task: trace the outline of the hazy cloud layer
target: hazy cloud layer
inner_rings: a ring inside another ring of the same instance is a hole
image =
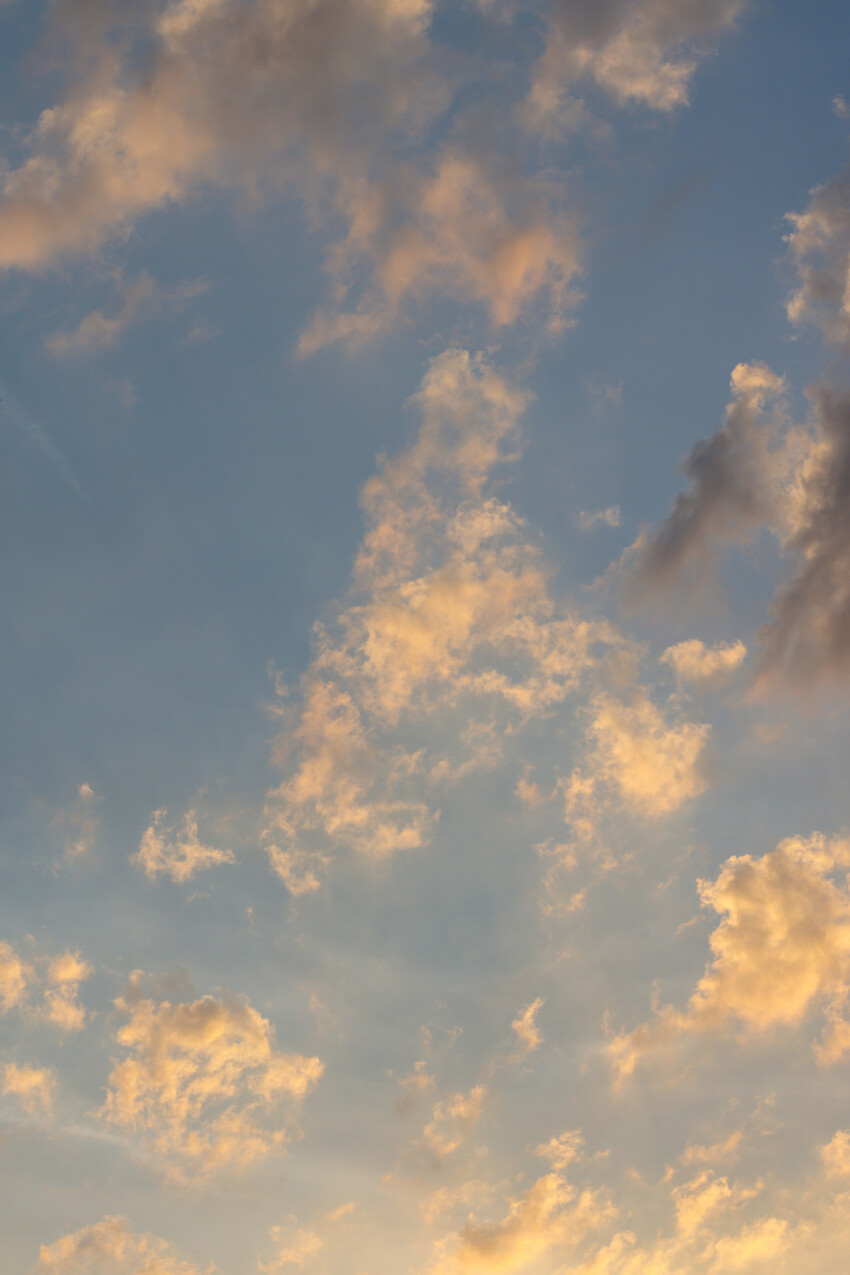
[[[202,1275],[201,1267],[179,1258],[172,1247],[165,1241],[150,1235],[133,1233],[125,1218],[109,1215],[94,1225],[86,1226],[55,1241],[41,1246],[37,1268],[39,1275]]]

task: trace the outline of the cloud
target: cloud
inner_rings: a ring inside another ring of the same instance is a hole
[[[595,0],[577,4],[570,0],[555,0],[546,16],[548,31],[546,49],[536,67],[526,112],[531,122],[545,131],[583,119],[578,100],[569,93],[575,87],[590,83],[608,94],[620,105],[637,105],[664,112],[688,104],[690,82],[709,41],[733,27],[746,5],[746,0],[710,0],[683,4],[678,0]]]
[[[739,640],[732,644],[722,643],[709,647],[699,639],[690,639],[667,648],[660,657],[661,662],[668,664],[673,670],[680,685],[694,683],[698,685],[715,684],[729,679],[746,657],[747,651],[743,642]]]
[[[486,1086],[478,1084],[472,1087],[467,1094],[458,1093],[435,1104],[432,1114],[422,1133],[421,1145],[437,1164],[449,1156],[461,1146],[467,1131],[476,1125],[480,1119],[487,1090]]]
[[[380,148],[394,130],[411,126],[445,100],[439,78],[428,62],[428,0],[307,0],[294,6],[286,0],[260,0],[246,8],[230,0],[200,5],[192,0],[173,0],[164,6],[135,5],[123,22],[91,5],[70,36],[81,50],[71,83],[64,100],[42,113],[31,139],[30,154],[19,167],[6,170],[0,201],[0,266],[37,269],[68,253],[94,251],[108,239],[125,232],[139,216],[186,197],[201,184],[212,183],[249,188],[265,181],[279,184],[306,171],[320,178],[362,172],[368,144]]]
[[[601,523],[613,528],[620,526],[621,516],[619,505],[590,512],[582,510],[579,514],[579,523],[581,530],[586,531]]]
[[[53,822],[57,825],[66,827],[65,852],[67,858],[74,859],[85,856],[91,852],[95,843],[99,821],[93,810],[100,801],[89,783],[83,782],[79,787],[76,801],[70,809],[57,815]]]
[[[537,1049],[543,1040],[542,1033],[536,1023],[535,1019],[538,1012],[544,1004],[543,998],[537,998],[526,1007],[511,1024],[513,1030],[517,1036],[520,1046],[520,1058]]]
[[[49,1117],[52,1113],[56,1084],[56,1077],[53,1070],[29,1065],[21,1066],[13,1063],[5,1064],[3,1072],[2,1091],[4,1095],[11,1095],[17,1099],[26,1115],[32,1118],[40,1116]]]
[[[434,791],[472,771],[497,765],[508,742],[529,720],[545,716],[579,689],[604,648],[623,644],[618,632],[604,621],[586,620],[557,607],[549,594],[549,569],[512,507],[494,493],[496,479],[520,449],[520,419],[528,398],[481,357],[451,349],[433,360],[413,401],[423,420],[412,443],[392,459],[384,459],[361,493],[367,528],[355,559],[350,599],[325,626],[316,626],[313,661],[302,680],[300,705],[278,709],[286,724],[275,753],[289,774],[268,797],[266,842],[273,868],[300,893],[315,888],[332,852],[346,846],[375,859],[423,845],[432,833]]]
[[[591,701],[588,735],[594,746],[589,766],[593,783],[601,781],[616,791],[625,805],[638,814],[653,817],[669,814],[704,791],[708,779],[701,763],[710,728],[705,724],[683,721],[670,723],[643,690],[639,689],[628,702],[606,693],[599,694]]]
[[[26,964],[16,951],[6,941],[0,941],[0,1010],[4,1013],[23,1004],[26,998],[28,984],[33,974],[32,968]]]
[[[38,1016],[65,1031],[79,1031],[85,1026],[86,1012],[78,1002],[79,985],[94,973],[94,967],[77,953],[69,951],[49,961],[46,975],[47,987],[44,994],[44,1002]]]
[[[763,364],[738,364],[731,377],[733,395],[723,427],[709,439],[698,442],[680,468],[691,485],[676,498],[671,513],[655,533],[642,532],[623,558],[627,565],[626,592],[633,602],[648,599],[659,586],[680,579],[689,567],[700,584],[707,566],[712,565],[718,546],[746,543],[758,526],[775,516],[776,498],[785,476],[784,453],[777,449],[785,422],[783,398],[786,383]]]
[[[790,253],[797,269],[799,284],[787,301],[787,314],[793,325],[814,324],[828,340],[841,347],[850,348],[850,171],[845,169],[826,184],[814,189],[805,212],[787,214],[792,228],[787,238]]]
[[[821,1148],[821,1155],[827,1171],[830,1175],[842,1177],[850,1176],[850,1132],[843,1130],[838,1130],[828,1144]]]
[[[242,1167],[284,1145],[289,1136],[288,1118],[319,1080],[324,1068],[319,1059],[278,1051],[272,1025],[245,1001],[228,995],[174,1004],[138,998],[142,975],[136,975],[127,996],[116,1001],[116,1007],[130,1019],[117,1033],[117,1042],[129,1052],[127,1057],[113,1066],[101,1115],[107,1122],[140,1132],[150,1153],[172,1179],[201,1178],[220,1169]]]
[[[176,825],[166,826],[167,810],[163,809],[153,812],[152,822],[143,835],[137,852],[129,860],[142,869],[149,881],[163,875],[178,883],[185,883],[199,872],[221,864],[234,864],[235,857],[232,851],[215,849],[204,845],[199,841],[197,816],[193,809],[184,814],[180,831]]]
[[[145,270],[134,279],[126,279],[119,275],[116,283],[120,305],[110,315],[101,309],[96,309],[84,317],[74,330],[51,334],[45,343],[49,351],[56,356],[70,356],[81,355],[113,345],[133,323],[152,315],[165,306],[178,307],[205,290],[206,284],[201,280],[183,283],[173,288],[166,288],[156,282]]]
[[[16,1008],[35,1020],[47,1022],[63,1031],[80,1031],[86,1023],[86,1012],[78,1002],[79,985],[93,974],[93,966],[82,958],[78,952],[68,951],[54,958],[36,957],[37,965],[47,967],[42,975],[33,963],[26,962],[7,942],[0,942],[0,1012],[4,1013]],[[41,1002],[32,1004],[31,997],[40,990]]]
[[[132,1233],[125,1218],[109,1215],[96,1224],[84,1227],[48,1245],[41,1245],[36,1270],[39,1275],[211,1275],[211,1267],[205,1273],[196,1265],[179,1258],[172,1247],[163,1240],[150,1235]]]
[[[743,1035],[760,1035],[780,1027],[799,1026],[817,1007],[826,1015],[826,1028],[816,1050],[820,1063],[833,1063],[850,1048],[850,1026],[842,1014],[850,989],[850,893],[845,882],[836,885],[830,874],[850,864],[850,845],[843,839],[829,840],[817,833],[808,838],[790,838],[758,860],[749,855],[729,858],[715,882],[698,881],[701,902],[723,918],[709,939],[713,956],[684,1010],[663,1006],[648,1023],[611,1041],[607,1049],[619,1078],[628,1077],[645,1055],[661,1050],[688,1033],[725,1032],[735,1025]]]
[[[548,1160],[552,1168],[556,1172],[562,1173],[570,1164],[582,1155],[584,1148],[584,1138],[580,1130],[574,1129],[555,1136],[546,1143],[539,1145],[535,1150],[535,1154]]]
[[[500,168],[478,148],[473,153],[450,145],[438,156],[431,170],[399,169],[382,190],[371,186],[347,193],[344,211],[350,225],[348,236],[335,247],[329,262],[336,297],[345,300],[365,263],[371,271],[371,282],[353,311],[340,306],[316,316],[300,338],[299,351],[306,355],[333,341],[368,339],[396,324],[407,302],[432,294],[481,304],[495,329],[504,328],[528,314],[532,304],[544,298],[549,332],[561,331],[580,295],[573,286],[581,270],[581,245],[576,221],[558,208],[563,195],[542,178],[522,177]]]
[[[441,1253],[429,1271],[429,1275],[460,1275],[464,1272],[486,1275],[490,1272],[508,1275],[528,1269],[534,1262],[578,1242],[610,1216],[607,1207],[590,1190],[579,1194],[559,1173],[550,1173],[534,1182],[523,1195],[511,1201],[508,1213],[501,1221],[493,1223],[470,1221],[463,1229],[440,1244]]]

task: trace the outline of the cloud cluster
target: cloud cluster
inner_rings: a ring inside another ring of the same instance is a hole
[[[76,1031],[82,1029],[86,1021],[86,1013],[78,998],[80,984],[93,974],[93,966],[77,952],[68,951],[54,958],[39,957],[33,962],[26,962],[7,942],[0,942],[0,1014],[16,1008],[34,1020],[47,1022],[63,1031]]]
[[[634,601],[647,599],[659,588],[690,578],[691,588],[701,589],[721,547],[746,544],[761,527],[771,531],[792,566],[773,598],[770,618],[760,631],[757,679],[762,686],[779,680],[797,685],[815,683],[826,676],[845,673],[850,663],[850,602],[846,585],[850,563],[850,520],[847,495],[850,490],[850,397],[820,380],[811,392],[811,419],[802,427],[789,421],[784,402],[784,382],[763,365],[739,365],[731,376],[734,396],[721,431],[697,444],[682,467],[691,485],[677,497],[670,515],[655,533],[643,532],[625,555],[627,595]]]
[[[149,880],[155,880],[160,876],[166,876],[178,883],[185,883],[199,872],[221,864],[234,864],[235,857],[232,851],[217,849],[203,845],[199,840],[197,815],[193,809],[184,814],[181,828],[166,825],[167,809],[153,812],[152,822],[142,836],[138,850],[130,860],[143,871]]]
[[[584,83],[597,86],[621,105],[635,104],[662,112],[687,104],[692,77],[711,40],[730,29],[747,5],[744,0],[635,0],[554,0],[545,10],[548,29],[547,47],[536,68],[528,104],[529,117],[537,126],[548,130],[582,120],[580,101],[570,92]]]
[[[832,879],[836,870],[850,865],[849,842],[814,834],[809,838],[790,838],[759,859],[748,855],[729,858],[715,882],[699,881],[701,903],[723,917],[709,939],[713,957],[683,1011],[665,1005],[647,1023],[610,1041],[608,1052],[620,1080],[630,1075],[644,1056],[673,1045],[678,1038],[696,1033],[727,1032],[733,1026],[746,1035],[759,1035],[784,1026],[796,1026],[817,1008],[826,1015],[826,1026],[816,1052],[821,1063],[834,1062],[850,1049],[850,1026],[844,1014],[850,989],[850,894],[846,882]]]
[[[41,1275],[207,1275],[195,1264],[181,1259],[167,1242],[151,1235],[132,1232],[126,1219],[109,1215],[96,1224],[84,1227],[40,1248],[37,1272]]]
[[[101,4],[78,8],[74,38],[81,47],[75,78],[62,102],[42,113],[32,138],[29,159],[4,173],[0,210],[0,266],[40,267],[68,252],[92,251],[147,212],[186,197],[203,182],[247,186],[313,173],[325,178],[339,169],[361,175],[365,147],[385,144],[393,130],[412,123],[444,98],[429,62],[426,28],[430,12],[429,0],[260,0],[246,6],[227,0],[172,0],[162,8],[145,2],[120,16]]]
[[[457,1233],[438,1244],[439,1254],[428,1275],[461,1275],[465,1273],[511,1275],[527,1270],[536,1262],[545,1257],[553,1260],[569,1246],[577,1244],[611,1215],[603,1200],[589,1190],[579,1192],[559,1174],[552,1172],[538,1179],[520,1196],[512,1201],[505,1217],[496,1223],[471,1221]]]
[[[106,1121],[141,1133],[151,1153],[172,1178],[201,1177],[225,1168],[240,1168],[282,1146],[289,1136],[289,1118],[323,1073],[321,1060],[277,1050],[272,1025],[245,1001],[231,996],[207,996],[191,1002],[174,1003],[138,997],[142,976],[135,976],[128,993],[115,1004],[130,1020],[117,1033],[118,1042],[129,1054],[113,1066],[101,1115]]]
[[[548,713],[579,688],[603,650],[622,642],[612,625],[560,612],[550,597],[547,567],[513,509],[494,492],[499,471],[518,453],[520,418],[528,398],[481,358],[453,349],[433,360],[414,401],[423,419],[412,445],[382,466],[362,491],[367,528],[355,560],[351,601],[338,610],[333,625],[317,627],[314,658],[302,681],[301,707],[278,749],[292,772],[269,797],[267,838],[272,866],[295,891],[314,888],[328,852],[345,845],[375,858],[425,843],[433,820],[431,794],[475,768],[496,766],[506,743],[528,720]]]
[[[2,1094],[13,1096],[18,1102],[26,1115],[30,1117],[49,1117],[52,1113],[56,1087],[56,1076],[52,1069],[27,1065],[21,1066],[14,1063],[9,1063],[4,1066],[2,1082]]]

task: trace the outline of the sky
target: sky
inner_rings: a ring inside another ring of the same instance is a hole
[[[850,660],[850,10],[837,0],[1,0],[0,5],[0,641],[6,673],[0,735],[0,1241],[4,1275],[841,1275],[850,1267],[850,844],[847,773]]]

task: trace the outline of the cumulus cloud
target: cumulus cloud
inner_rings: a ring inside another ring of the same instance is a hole
[[[828,1174],[842,1177],[850,1176],[850,1132],[843,1130],[838,1130],[828,1144],[821,1148],[821,1155]]]
[[[622,105],[634,104],[665,112],[688,103],[692,76],[711,41],[731,28],[746,6],[746,0],[617,0],[595,0],[578,4],[571,0],[554,0],[546,15],[548,34],[546,49],[537,66],[527,108],[529,118],[538,127],[548,130],[582,120],[579,100],[570,92],[583,84],[593,84]]]
[[[47,1022],[63,1031],[76,1031],[82,1029],[86,1021],[86,1013],[78,999],[80,983],[90,978],[94,967],[77,952],[68,951],[54,958],[38,957],[32,962],[26,962],[7,942],[0,942],[0,1013],[16,1008],[33,1019]]]
[[[333,341],[371,337],[396,322],[406,303],[431,293],[481,304],[495,329],[506,327],[527,314],[533,302],[544,299],[550,332],[561,331],[580,296],[574,285],[581,269],[581,245],[576,221],[559,208],[560,194],[546,181],[503,171],[482,153],[449,147],[440,154],[430,171],[401,168],[384,188],[347,192],[346,213],[350,223],[349,234],[336,246],[329,263],[338,301],[333,310],[319,313],[301,336],[299,351],[306,355]],[[350,294],[350,282],[367,263],[373,279],[352,311],[338,302]]]
[[[361,492],[367,527],[355,560],[351,602],[340,608],[332,624],[316,628],[315,655],[302,683],[300,708],[281,710],[289,726],[276,750],[291,773],[269,797],[266,839],[273,868],[302,892],[314,888],[329,852],[344,845],[376,858],[426,843],[433,823],[432,791],[474,769],[498,765],[504,745],[528,720],[549,713],[579,688],[602,650],[623,641],[609,623],[581,619],[556,607],[548,589],[548,568],[512,507],[494,493],[495,480],[520,447],[519,421],[528,397],[482,359],[454,349],[433,360],[414,401],[423,419],[412,445],[382,465]],[[428,724],[439,715],[443,733],[435,735]],[[405,744],[415,724],[417,743]]]
[[[206,996],[192,1002],[175,1003],[138,998],[141,976],[135,976],[128,995],[115,1004],[129,1019],[116,1038],[129,1055],[113,1066],[101,1115],[108,1122],[140,1133],[153,1156],[172,1178],[202,1177],[223,1168],[239,1168],[267,1155],[288,1141],[290,1116],[322,1076],[321,1060],[278,1050],[272,1025],[245,1001],[231,996]]]
[[[468,1093],[458,1093],[435,1104],[431,1117],[423,1131],[420,1145],[437,1164],[448,1157],[460,1147],[468,1131],[476,1125],[481,1117],[484,1101],[487,1095],[487,1088],[480,1084],[472,1087]]]
[[[185,883],[199,872],[221,864],[234,864],[235,857],[232,851],[217,849],[203,845],[199,840],[197,815],[193,809],[184,814],[181,827],[166,825],[167,810],[163,809],[153,812],[152,822],[142,836],[138,851],[131,858],[131,862],[140,867],[150,881],[166,875],[178,883]]]
[[[36,1270],[39,1275],[210,1275],[209,1267],[205,1273],[195,1264],[181,1259],[167,1242],[151,1235],[133,1233],[126,1219],[109,1215],[94,1225],[86,1226],[51,1243],[41,1245]]]
[[[740,640],[731,644],[723,642],[710,647],[698,639],[689,639],[667,648],[660,657],[661,662],[668,664],[673,670],[680,685],[694,684],[701,685],[720,683],[730,678],[746,657],[747,652],[745,644]]]
[[[707,787],[707,776],[702,764],[704,750],[710,730],[709,725],[685,721],[669,721],[643,690],[639,689],[628,701],[606,693],[599,694],[591,701],[588,734],[595,749],[590,761],[592,784],[602,781],[618,792],[623,803],[638,814],[654,817],[670,814]]]
[[[850,349],[850,171],[845,169],[825,185],[814,188],[805,212],[788,214],[791,229],[787,241],[800,281],[788,300],[787,311],[790,321],[798,327],[807,323],[817,326],[830,343]]]
[[[43,1006],[39,1012],[41,1017],[64,1031],[79,1031],[85,1026],[86,1013],[78,998],[80,983],[88,979],[94,971],[93,966],[76,952],[69,951],[50,961],[47,967]]]
[[[558,1173],[550,1173],[534,1182],[523,1195],[511,1201],[508,1212],[502,1220],[493,1223],[470,1221],[461,1231],[441,1242],[439,1255],[428,1275],[461,1275],[464,1271],[482,1275],[490,1272],[510,1275],[527,1270],[531,1265],[544,1257],[552,1258],[583,1239],[610,1216],[610,1211],[598,1196],[587,1190],[580,1193]]]
[[[0,1010],[4,1013],[23,1004],[27,994],[28,984],[33,974],[32,969],[6,941],[0,941]]]
[[[20,1066],[13,1063],[5,1064],[3,1072],[2,1094],[16,1098],[26,1115],[30,1117],[49,1117],[52,1113],[56,1087],[56,1076],[52,1069],[28,1065]]]
[[[68,252],[94,250],[145,213],[184,198],[202,182],[246,186],[303,174],[305,158],[309,171],[326,176],[338,168],[362,172],[364,151],[444,101],[428,57],[429,0],[260,0],[246,7],[228,0],[199,4],[191,0],[173,0],[164,6],[135,5],[124,19],[90,5],[73,36],[82,47],[77,78],[61,102],[41,114],[26,161],[4,173],[0,210],[0,266],[38,268]]]
[[[760,1035],[783,1026],[797,1026],[818,1008],[826,1017],[825,1029],[816,1050],[820,1063],[832,1063],[850,1049],[850,1026],[843,1014],[850,989],[850,894],[845,881],[833,881],[835,870],[850,866],[850,847],[846,841],[814,834],[809,838],[790,838],[758,860],[749,855],[729,858],[715,882],[699,881],[701,902],[723,918],[709,939],[713,957],[683,1011],[667,1005],[658,1010],[651,1021],[611,1041],[607,1049],[619,1078],[629,1077],[643,1056],[665,1048],[684,1035],[737,1029],[744,1035]]]

